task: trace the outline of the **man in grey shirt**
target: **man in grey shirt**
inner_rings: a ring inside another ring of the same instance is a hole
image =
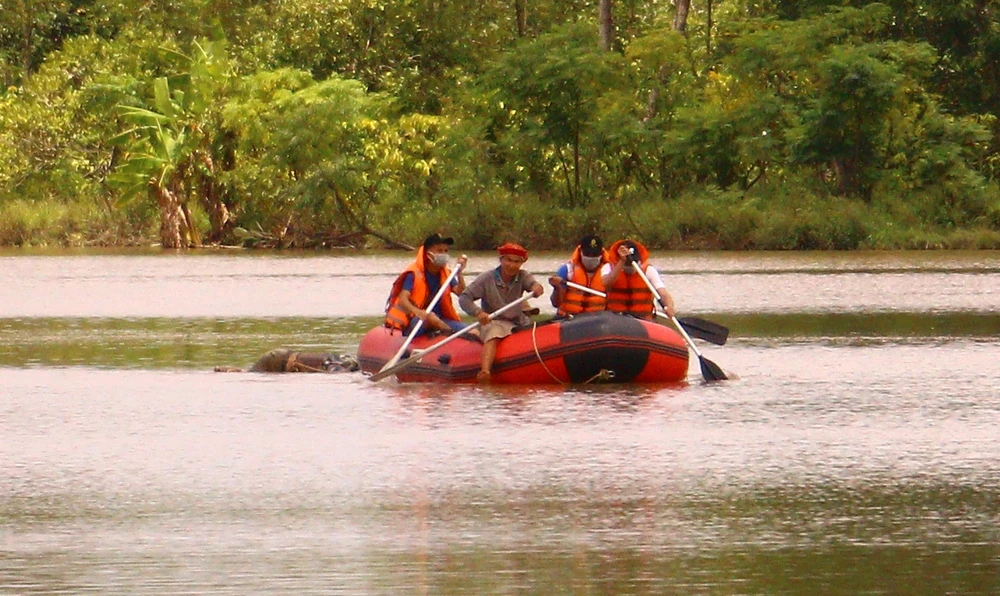
[[[531,292],[534,297],[540,297],[544,291],[543,286],[537,282],[532,274],[520,268],[527,259],[527,251],[520,244],[506,243],[498,248],[499,255],[499,266],[492,270],[485,271],[467,286],[460,296],[459,304],[466,313],[476,317],[481,325],[480,337],[484,344],[481,362],[481,370],[476,379],[481,383],[489,382],[493,363],[499,341],[510,334],[516,325],[527,325],[531,320],[519,309],[507,311],[491,321],[489,314],[521,298],[525,292]],[[477,299],[482,305],[476,304]]]

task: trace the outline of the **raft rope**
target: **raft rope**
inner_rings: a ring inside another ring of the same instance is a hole
[[[297,357],[298,353],[296,352],[292,352],[285,363],[284,368],[284,372],[327,372],[327,370],[311,366],[299,361]]]
[[[561,380],[548,368],[543,359],[538,348],[536,332],[537,326],[537,321],[532,321],[532,336],[534,351],[539,362],[552,379],[554,379],[557,383],[565,385],[567,383]]]
[[[532,336],[534,352],[539,362],[552,379],[558,383],[566,386],[568,383],[561,380],[548,368],[543,359],[538,348],[536,332],[537,322],[533,320],[532,329]],[[585,384],[589,384],[595,382],[609,381],[615,378],[615,371],[605,369],[601,369],[600,371],[585,382]]]
[[[601,369],[599,372],[585,382],[588,384],[594,382],[609,381],[615,379],[615,371],[605,369]]]

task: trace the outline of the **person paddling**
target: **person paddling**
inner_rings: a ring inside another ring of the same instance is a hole
[[[514,309],[492,320],[489,315],[521,297],[524,293],[529,292],[535,297],[542,296],[544,287],[537,282],[532,274],[521,268],[528,257],[527,249],[517,243],[506,243],[497,249],[499,254],[499,267],[483,272],[464,289],[458,302],[465,312],[475,317],[481,323],[480,338],[484,344],[481,360],[481,370],[476,377],[479,383],[489,383],[499,341],[512,333],[515,326],[530,324],[530,318],[520,309]],[[482,304],[476,305],[477,299]]]
[[[573,253],[569,262],[563,264],[557,271],[556,275],[549,279],[549,283],[553,286],[552,303],[557,309],[557,317],[566,317],[585,312],[599,311],[606,309],[606,299],[600,295],[604,293],[604,285],[600,268],[608,262],[601,238],[595,235],[587,235],[582,238]],[[581,286],[593,290],[590,292],[580,289]],[[571,281],[573,285],[566,283]]]
[[[648,262],[649,254],[646,248],[633,240],[625,239],[616,242],[608,249],[610,263],[603,267],[603,282],[607,292],[607,310],[631,315],[639,318],[650,319],[654,318],[654,296],[640,275],[635,273],[635,267],[640,267],[662,301],[666,314],[671,317],[675,316],[674,300],[667,290],[657,270]]]
[[[447,265],[450,259],[449,250],[455,239],[435,233],[426,238],[422,245],[417,249],[416,258],[397,278],[393,284],[386,306],[385,326],[402,330],[404,335],[409,335],[417,325],[417,321],[423,321],[417,335],[438,331],[452,333],[461,330],[464,326],[453,304],[452,295],[460,293],[466,288],[463,272],[468,259],[464,254],[456,261],[460,271],[453,278]],[[437,296],[443,284],[450,279],[450,284],[432,309],[428,310],[433,298]]]

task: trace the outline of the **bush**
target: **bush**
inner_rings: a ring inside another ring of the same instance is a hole
[[[150,220],[141,213],[130,210],[109,210],[92,203],[63,202],[55,200],[30,201],[19,199],[0,204],[0,246],[93,246],[134,245],[146,242],[153,231]]]

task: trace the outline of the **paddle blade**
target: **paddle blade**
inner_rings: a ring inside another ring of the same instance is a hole
[[[690,336],[698,338],[720,346],[725,344],[728,338],[729,332],[728,328],[720,324],[696,317],[682,317],[677,319]]]
[[[404,355],[408,357],[410,355],[403,352],[405,351],[401,351],[396,354],[388,361],[382,367],[379,372],[383,372],[390,368],[396,364],[401,360]]]
[[[705,380],[709,382],[724,380],[728,379],[728,378],[717,364],[703,357],[699,356],[699,359],[702,373]]]
[[[393,375],[399,371],[409,367],[417,363],[424,354],[426,350],[417,350],[409,355],[409,357],[401,360],[390,366],[386,366],[378,372],[369,377],[370,381],[376,382]]]

